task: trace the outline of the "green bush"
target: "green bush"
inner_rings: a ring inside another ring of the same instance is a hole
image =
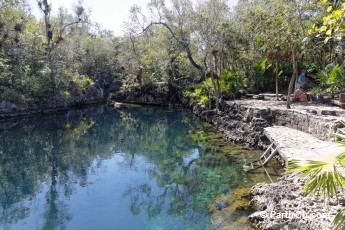
[[[317,78],[319,79],[320,83],[320,90],[322,91],[326,91],[331,92],[333,96],[336,90],[340,90],[341,91],[345,89],[345,71],[343,67],[338,65],[335,65],[335,66],[331,64],[331,65],[326,66],[325,70],[321,71],[317,74]]]
[[[23,104],[27,102],[28,100],[22,93],[22,92],[12,88],[0,86],[0,100],[3,100],[9,102]]]
[[[219,81],[221,90],[221,93],[228,93],[226,92],[234,93],[241,89],[247,88],[247,80],[244,72],[242,72],[235,70],[233,71],[225,70],[222,74]]]

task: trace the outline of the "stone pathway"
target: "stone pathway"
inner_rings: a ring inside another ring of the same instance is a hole
[[[336,157],[341,152],[345,151],[345,147],[339,144],[334,142],[322,141],[311,135],[304,132],[281,126],[275,126],[271,127],[268,127],[263,130],[268,139],[275,144],[278,149],[279,154],[282,156],[286,163],[292,160],[298,160],[302,161],[307,160],[315,160],[324,161],[327,159]]]
[[[334,132],[341,126],[340,121],[345,119],[345,110],[338,107],[319,104],[293,103],[290,110],[286,109],[286,101],[264,100],[252,100],[243,100],[227,101],[225,107],[228,114],[232,111],[238,112],[231,117],[233,121],[236,114],[242,114],[242,119],[244,124],[254,124],[255,119],[263,119],[268,121],[263,132],[273,144],[274,143],[286,164],[294,160],[307,161],[305,160],[326,161],[333,159],[340,153],[345,151],[345,146],[342,146],[334,141],[335,137]],[[338,210],[343,209],[345,204],[345,197],[343,193],[337,198],[331,198],[326,206],[325,200],[306,194],[302,189],[306,179],[289,175],[285,175],[277,183],[267,184],[258,184],[252,188],[251,195],[253,196],[252,203],[259,210],[248,217],[250,221],[257,227],[261,229],[316,229],[329,230],[333,229],[332,221]],[[302,213],[311,216],[316,213],[326,217],[312,219],[304,218],[280,218],[276,216],[272,217],[272,213],[278,213],[282,214],[287,213]],[[245,119],[251,115],[254,119]]]
[[[324,111],[330,111],[334,113],[332,114],[339,116],[344,116],[345,118],[345,110],[340,108],[341,107],[327,105],[325,104],[311,104],[299,102],[300,103],[292,103],[291,106],[291,110],[289,111],[294,111],[304,113],[311,113],[321,115],[329,115]],[[243,100],[239,100],[227,101],[227,103],[232,104],[240,104],[244,106],[247,106],[260,109],[264,108],[277,109],[286,110],[286,106],[287,102],[286,101],[266,100],[259,100],[249,99]]]
[[[223,106],[227,113],[234,113],[233,117],[236,119],[235,112],[241,115],[245,121],[250,124],[253,123],[255,118],[264,119],[267,123],[266,127],[275,125],[280,126],[284,126],[307,133],[321,140],[328,141],[334,141],[334,134],[338,128],[342,127],[341,121],[345,119],[345,110],[338,107],[321,104],[295,103],[292,104],[292,109],[286,109],[286,101],[266,100],[262,100],[247,99],[243,100],[226,101]],[[252,118],[252,120],[248,120],[247,117]]]

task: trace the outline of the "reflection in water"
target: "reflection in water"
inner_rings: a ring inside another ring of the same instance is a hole
[[[148,229],[212,229],[207,208],[211,198],[225,194],[244,183],[248,179],[243,173],[241,167],[230,154],[219,154],[218,146],[210,148],[207,144],[207,136],[193,119],[190,113],[182,111],[173,111],[155,108],[134,108],[118,111],[98,107],[72,111],[67,113],[22,120],[16,123],[8,122],[0,124],[0,229]]]

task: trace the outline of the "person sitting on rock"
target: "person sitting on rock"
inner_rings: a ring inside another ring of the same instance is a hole
[[[303,69],[297,80],[296,85],[296,90],[294,94],[294,100],[297,101],[303,101],[301,102],[307,101],[307,97],[304,93],[303,91],[303,87],[305,83],[305,72]]]
[[[305,93],[304,93],[302,89],[299,89],[295,91],[294,96],[294,101],[299,101],[303,102],[307,101],[307,97]]]

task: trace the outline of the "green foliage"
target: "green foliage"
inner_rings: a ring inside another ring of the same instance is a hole
[[[312,160],[302,161],[292,161],[288,166],[289,170],[288,173],[296,172],[302,176],[308,178],[303,188],[306,193],[311,194],[321,195],[326,198],[337,197],[339,191],[344,191],[345,183],[345,177],[344,173],[345,167],[345,150],[337,155],[329,156],[323,161],[316,161]],[[345,208],[344,210],[339,211],[334,220],[334,224],[339,228],[344,228],[345,218],[345,214],[344,216]],[[336,135],[340,139],[340,143],[345,147],[345,133],[344,129],[339,129]],[[345,124],[344,120],[342,124]]]
[[[70,96],[70,92],[68,91],[64,91],[63,93],[62,91],[62,96],[65,98]]]
[[[200,100],[203,105],[206,106],[209,104],[209,100],[210,100],[208,96],[201,96]]]
[[[237,70],[232,71],[226,70],[224,70],[219,80],[221,91],[222,94],[227,93],[233,93],[238,92],[238,90],[247,88],[247,84],[248,80],[244,72],[241,72]]]
[[[96,32],[92,22],[72,24],[77,20],[75,13],[70,13],[65,9],[61,9],[57,16],[49,16],[55,34],[49,43],[46,34],[46,21],[33,18],[23,1],[7,1],[0,3],[0,86],[8,88],[7,92],[1,90],[0,95],[7,100],[23,100],[15,94],[22,94],[27,102],[47,96],[56,95],[72,86],[78,91],[83,91],[118,77],[124,80],[124,88],[130,88],[139,84],[143,85],[155,82],[171,82],[183,89],[196,89],[184,94],[191,97],[194,101],[208,104],[221,94],[235,92],[242,88],[273,91],[275,87],[274,82],[280,70],[285,72],[279,76],[289,76],[292,72],[292,54],[294,54],[299,66],[308,66],[308,73],[324,70],[319,76],[321,82],[319,87],[323,90],[340,90],[344,88],[343,48],[344,22],[344,4],[340,1],[292,1],[278,0],[274,1],[258,0],[239,1],[231,16],[225,0],[208,0],[195,3],[189,0],[173,2],[175,4],[162,4],[162,0],[150,3],[150,15],[145,15],[136,7],[131,12],[131,19],[126,28],[126,35],[120,38],[114,37],[110,31],[100,29]],[[214,81],[208,80],[204,83],[190,83],[213,70],[220,78]],[[143,33],[142,29],[150,20],[165,23],[168,27],[161,24],[149,27]],[[86,16],[82,6],[78,6],[74,10]],[[312,30],[314,36],[307,36],[308,29]],[[333,41],[324,44],[324,38]],[[332,69],[324,68],[331,63]],[[279,86],[285,89],[287,85]]]
[[[344,209],[340,211],[339,211],[336,216],[333,222],[335,226],[335,229],[343,229],[345,228],[344,224],[345,226],[345,209]]]
[[[342,3],[342,1],[333,1],[323,0],[321,1],[325,3],[324,6],[326,10],[326,11],[322,19],[322,25],[319,26],[315,24],[312,24],[311,29],[307,30],[310,35],[314,33],[316,33],[319,37],[321,34],[324,38],[324,42],[325,44],[331,39],[335,39],[339,41],[341,41],[345,36],[345,3]]]
[[[265,73],[271,66],[266,58],[264,58],[259,60],[254,64],[254,65],[251,72],[251,80],[250,78],[251,87],[249,88],[257,89],[255,90],[261,89],[261,90],[267,87],[267,81],[269,81],[272,79],[272,75],[271,74],[271,79],[268,78]]]
[[[209,78],[202,83],[197,85],[192,91],[188,90],[183,92],[183,94],[185,97],[189,97],[192,101],[196,103],[200,103],[204,105],[204,106],[208,106],[209,105],[209,101],[213,99],[211,98],[214,98],[214,93],[215,92],[211,91],[212,83],[210,78]]]
[[[77,89],[81,91],[85,91],[93,84],[94,84],[93,80],[87,76],[83,75],[79,75],[77,74],[73,76],[71,80],[72,85]]]
[[[23,104],[27,102],[27,98],[19,91],[18,90],[6,87],[0,86],[0,92],[1,90],[0,96],[0,100],[9,101],[16,103]]]
[[[293,169],[293,171],[302,171],[301,176],[307,176],[309,179],[305,185],[304,184],[303,190],[309,194],[313,194],[325,196],[330,197],[336,196],[339,189],[343,189],[345,181],[345,177],[341,174],[337,166],[339,164],[344,160],[344,154],[332,160],[323,162],[321,161],[317,161],[311,160],[307,162],[295,161],[291,162],[288,168]]]
[[[321,84],[320,85],[321,89],[325,91],[330,90],[332,93],[336,90],[341,90],[345,89],[345,71],[343,67],[338,65],[328,65],[325,69],[317,74],[318,79],[319,79]]]
[[[0,93],[1,100],[16,102],[27,103],[56,95],[60,92],[64,91],[70,87],[76,87],[75,91],[84,91],[88,89],[97,82],[109,81],[119,74],[118,53],[118,41],[112,34],[100,29],[96,32],[88,23],[81,26],[76,26],[77,18],[66,10],[60,10],[58,16],[50,16],[50,20],[54,34],[48,48],[45,25],[45,21],[41,20],[37,20],[30,14],[25,1],[16,1],[12,3],[7,1],[0,4],[0,85],[3,89]]]

